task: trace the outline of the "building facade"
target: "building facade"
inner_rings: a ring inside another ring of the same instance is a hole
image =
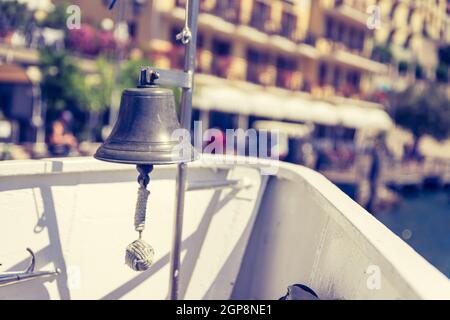
[[[249,125],[248,117],[257,116],[265,118],[330,124],[347,123],[340,118],[342,112],[325,108],[320,113],[318,105],[310,106],[318,114],[298,116],[302,111],[298,105],[307,106],[312,102],[325,102],[331,105],[341,105],[377,108],[382,109],[382,105],[370,102],[376,89],[397,82],[397,77],[392,77],[392,69],[398,74],[398,65],[392,66],[392,61],[385,61],[374,54],[376,47],[390,47],[395,61],[409,61],[410,66],[420,64],[429,76],[436,65],[436,47],[445,35],[447,22],[446,1],[442,0],[225,0],[201,0],[200,5],[196,84],[201,97],[195,99],[195,106],[200,112],[196,116],[209,124],[211,111],[221,110],[221,117],[225,119],[224,114],[234,114],[234,119],[222,127],[245,127]],[[82,8],[82,21],[100,24],[105,19],[121,19],[127,23],[132,43],[141,49],[154,65],[161,68],[183,69],[184,46],[174,40],[184,25],[186,0],[156,0],[120,2],[127,3],[127,7],[116,7],[113,12],[107,10],[108,1],[73,0]],[[331,113],[339,114],[329,121],[324,118]],[[345,116],[355,118],[352,111]],[[359,126],[353,120],[349,126]],[[217,94],[201,94],[209,91]],[[291,97],[304,99],[295,101]]]
[[[373,42],[373,31],[366,27],[368,16],[366,12],[367,5],[375,1],[281,0],[202,0],[199,21],[199,40],[198,72],[226,79],[249,82],[267,87],[271,86],[296,91],[308,92],[320,97],[336,95],[360,99],[365,97],[370,89],[370,78],[372,74],[384,71],[384,66],[370,59],[371,50]],[[149,0],[143,7],[139,16],[133,15],[133,6],[129,6],[124,15],[128,22],[130,34],[138,46],[149,52],[151,60],[159,67],[174,68],[181,68],[183,51],[181,46],[175,43],[175,36],[182,28],[185,16],[184,12],[185,0]],[[82,7],[83,21],[97,21],[106,18],[115,19],[114,13],[108,12],[105,5],[108,1],[96,1],[76,0],[71,2]]]
[[[365,6],[354,6],[360,2],[349,4],[343,1],[317,1],[301,0],[295,1],[235,0],[203,0],[201,6],[199,37],[199,55],[198,62],[199,72],[231,80],[245,81],[268,87],[277,87],[290,90],[307,92],[319,97],[343,96],[359,99],[364,98],[370,89],[370,76],[374,73],[383,72],[384,66],[370,59],[373,32],[367,28],[366,23],[368,16],[365,12]],[[152,58],[159,66],[180,68],[182,49],[173,42],[175,35],[180,29],[184,20],[184,0],[166,1],[155,0],[153,4],[154,29],[158,31],[150,41],[150,47]]]
[[[435,79],[435,72],[439,62],[437,54],[438,47],[443,44],[448,43],[448,25],[447,0],[406,0],[400,1],[382,0],[378,2],[380,10],[379,15],[380,22],[376,31],[374,41],[377,46],[383,46],[390,49],[393,60],[397,64],[396,71],[402,76],[409,77],[413,82],[417,79],[427,78],[431,80]]]
[[[430,77],[437,64],[436,47],[448,34],[447,0],[249,0],[201,0],[200,9],[198,47],[198,71],[202,74],[207,74],[224,79],[248,82],[267,87],[276,87],[294,91],[306,92],[320,98],[337,96],[365,100],[373,89],[373,76],[386,75],[388,70],[373,54],[373,49],[378,46],[389,47],[396,61],[406,61],[413,68],[418,64]],[[181,29],[185,20],[184,8],[187,0],[149,0],[131,2],[123,15],[134,43],[148,52],[151,59],[157,66],[167,68],[182,68],[183,47],[175,42],[175,36]],[[117,19],[117,14],[108,11],[105,6],[109,1],[76,0],[71,2],[81,6],[84,21],[98,21],[105,18]],[[144,3],[138,11],[134,2]]]

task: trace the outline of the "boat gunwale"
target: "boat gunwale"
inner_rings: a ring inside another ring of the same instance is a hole
[[[417,298],[424,299],[450,299],[450,280],[421,256],[417,252],[359,205],[321,174],[305,167],[271,160],[260,159],[256,160],[237,156],[225,156],[209,155],[189,164],[189,169],[209,169],[213,170],[228,169],[239,166],[257,169],[266,166],[278,166],[278,172],[272,176],[279,179],[294,180],[299,179],[306,183],[315,196],[325,201],[326,205],[335,210],[328,210],[329,217],[341,226],[351,226],[353,231],[350,236],[355,243],[364,243],[360,247],[364,252],[375,259],[383,259],[394,272],[396,278],[401,279],[405,289],[412,291]],[[86,173],[92,172],[135,171],[134,166],[102,162],[89,157],[80,157],[78,158],[64,158],[33,160],[13,160],[0,163],[0,184],[5,183],[1,180],[7,177],[51,174]],[[158,170],[172,171],[177,167],[173,165],[158,166]],[[375,250],[376,254],[367,249],[370,245]],[[359,237],[366,241],[357,241]]]

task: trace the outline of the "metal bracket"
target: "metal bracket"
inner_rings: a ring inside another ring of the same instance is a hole
[[[61,269],[57,269],[53,271],[34,271],[36,258],[34,253],[30,248],[25,249],[31,254],[31,260],[30,264],[25,271],[21,272],[8,272],[0,274],[0,287],[3,286],[10,285],[23,282],[29,280],[46,277],[55,276],[61,273]]]
[[[172,87],[177,87],[189,89],[192,88],[192,73],[180,71],[155,68],[150,68],[159,74],[159,79],[154,79],[154,83],[158,85]]]

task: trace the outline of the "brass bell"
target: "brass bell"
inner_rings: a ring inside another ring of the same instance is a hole
[[[190,139],[186,138],[186,131],[182,131],[176,112],[174,95],[172,90],[159,87],[154,82],[160,75],[147,67],[141,71],[140,83],[137,88],[126,89],[122,95],[118,119],[110,135],[94,155],[95,159],[111,162],[142,165],[153,165],[189,162],[195,159],[194,149],[191,144]],[[181,132],[185,134],[183,139]]]

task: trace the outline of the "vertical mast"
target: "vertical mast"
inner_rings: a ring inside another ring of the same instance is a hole
[[[191,86],[188,88],[183,88],[181,104],[181,115],[180,119],[182,126],[190,132],[191,128],[192,108],[192,104],[196,55],[196,49],[198,22],[199,4],[199,0],[186,0],[186,21],[184,29],[177,37],[185,46],[185,56],[184,71],[191,76]],[[172,248],[171,253],[171,257],[169,293],[171,300],[178,300],[180,269],[180,262],[182,233],[184,206],[186,182],[186,164],[182,163],[178,165],[177,172],[174,225]]]

